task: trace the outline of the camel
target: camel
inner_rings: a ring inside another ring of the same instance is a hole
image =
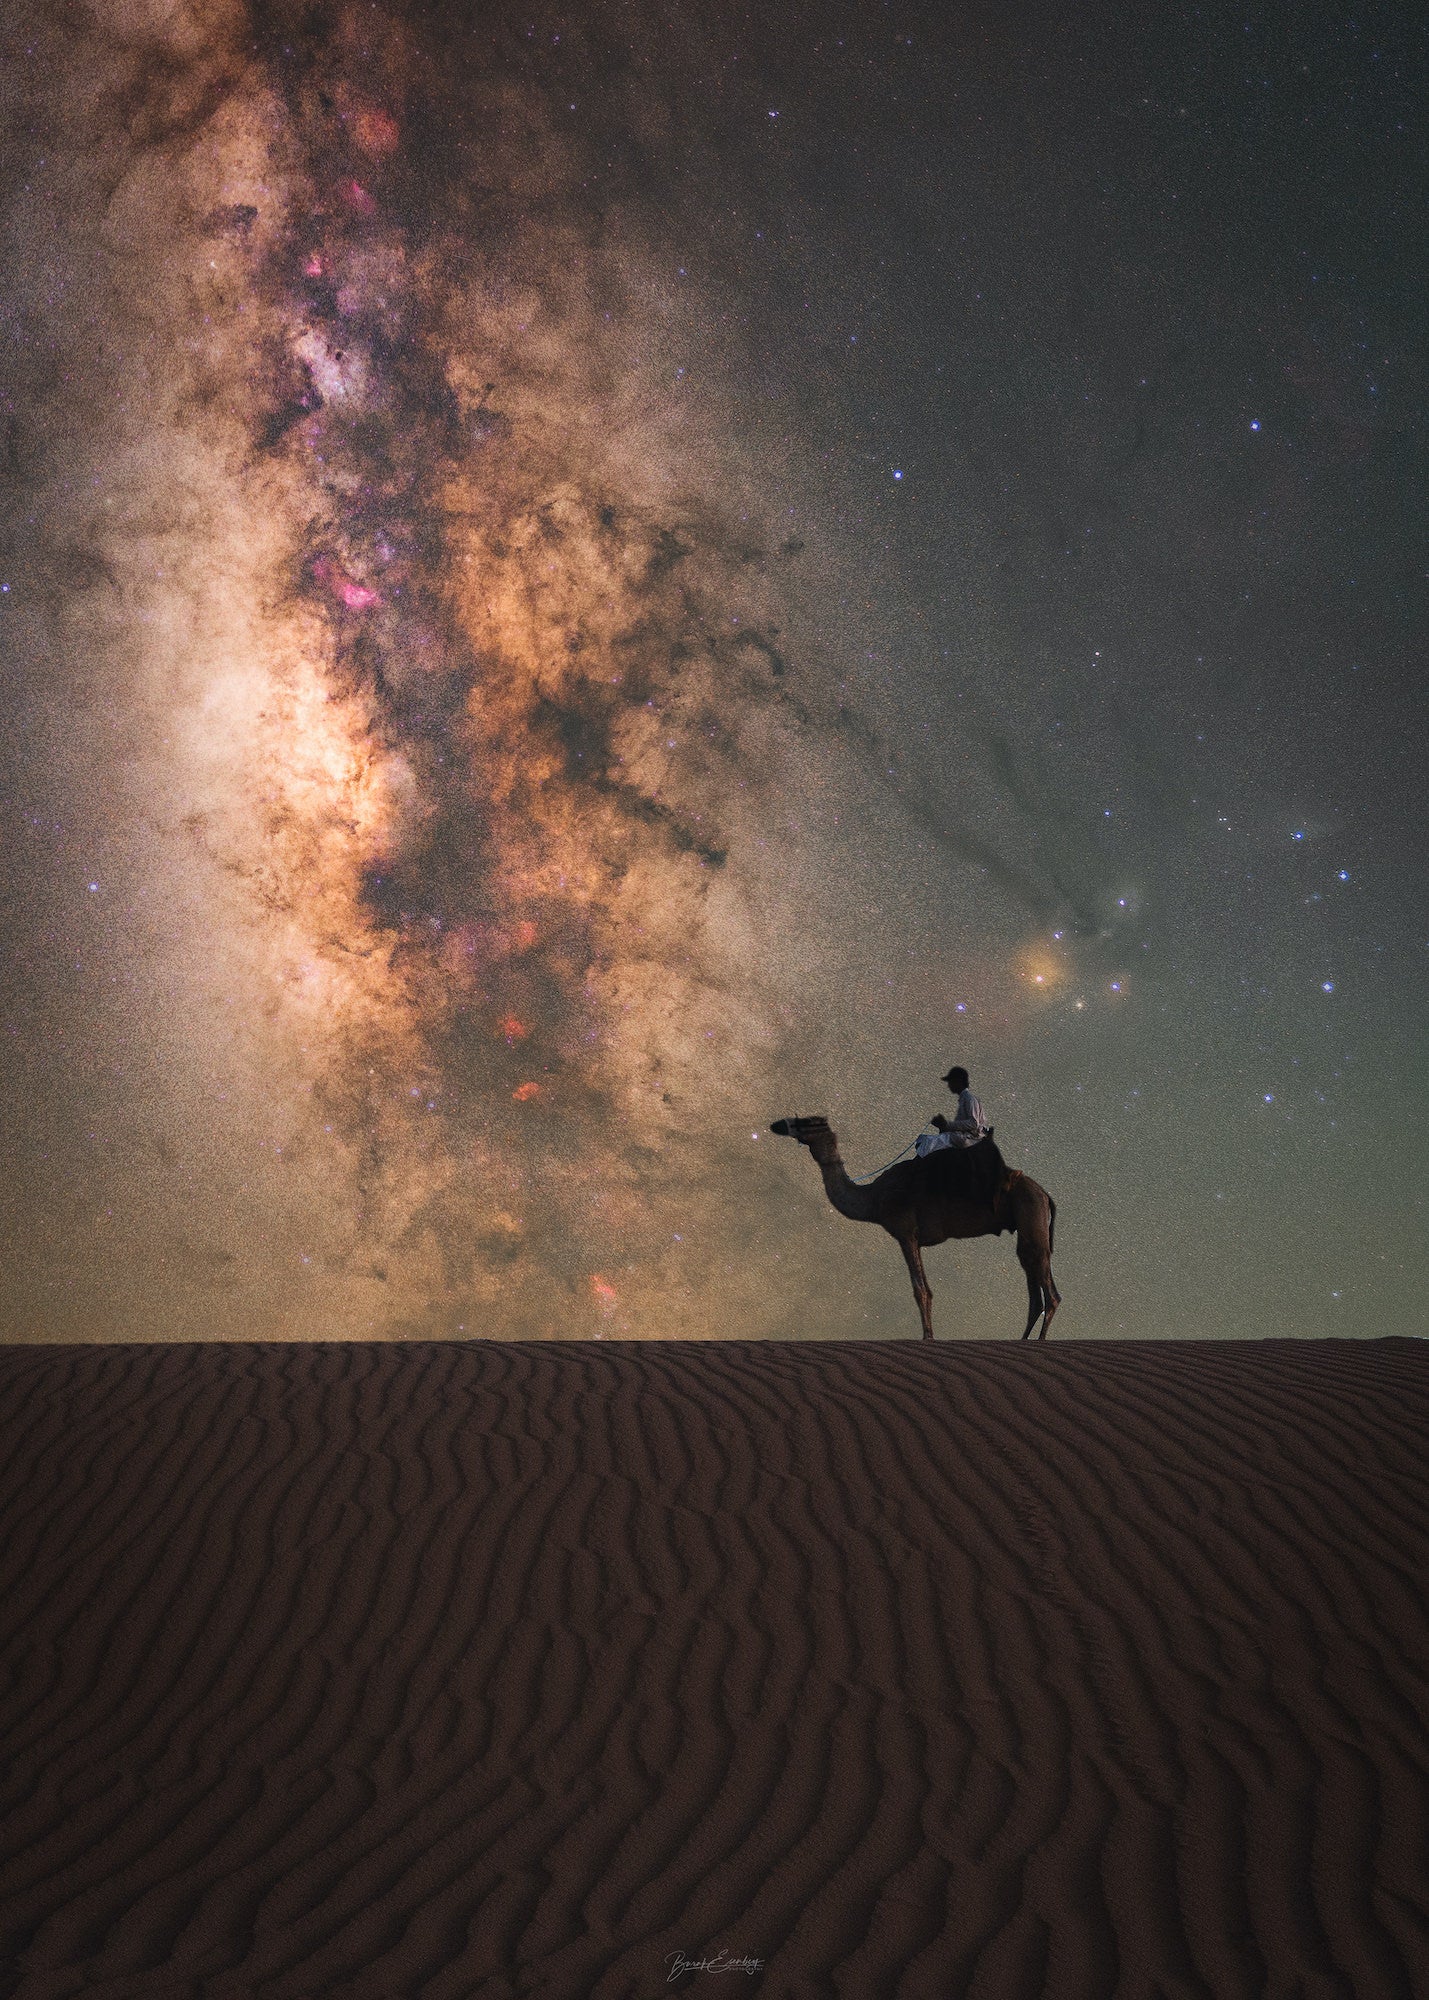
[[[1039,1339],[1043,1339],[1061,1299],[1050,1268],[1057,1207],[1045,1190],[1023,1172],[1007,1169],[991,1138],[960,1153],[947,1149],[890,1166],[865,1186],[850,1180],[840,1156],[837,1137],[823,1116],[807,1116],[776,1120],[770,1130],[806,1146],[820,1169],[828,1199],[839,1213],[855,1221],[876,1222],[900,1244],[909,1271],[925,1339],[934,1339],[931,1311],[932,1294],[923,1267],[921,1250],[944,1241],[1013,1231],[1028,1287],[1029,1314],[1022,1338],[1027,1340],[1040,1315]]]

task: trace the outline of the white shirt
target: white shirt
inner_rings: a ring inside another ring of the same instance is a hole
[[[917,1157],[925,1157],[933,1151],[948,1147],[969,1147],[980,1142],[988,1130],[980,1102],[968,1087],[959,1094],[955,1116],[949,1132],[935,1131],[922,1133],[916,1142]]]

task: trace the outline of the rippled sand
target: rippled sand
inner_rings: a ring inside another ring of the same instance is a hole
[[[676,1990],[858,2000],[1408,1995],[1429,1992],[1429,1477],[1429,1346],[1376,1343],[280,1345],[0,1349],[0,1990],[21,2000],[499,1999],[610,2000]],[[759,1970],[670,1972],[723,1949]]]

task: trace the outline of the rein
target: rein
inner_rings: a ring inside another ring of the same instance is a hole
[[[854,1185],[865,1185],[878,1177],[892,1166],[903,1160],[915,1147],[921,1133],[907,1143],[898,1155],[881,1167],[862,1174],[849,1174],[848,1178]]]

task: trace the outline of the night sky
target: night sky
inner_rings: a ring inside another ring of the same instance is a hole
[[[5,279],[0,307],[3,1332],[8,1339],[917,1336],[897,1248],[829,1210],[808,1156],[767,1130],[781,1113],[828,1113],[853,1171],[881,1165],[948,1100],[940,1072],[965,1062],[1006,1154],[1057,1198],[1058,1338],[1381,1335],[1424,1328],[1426,1046],[1426,30],[1418,8],[777,6],[133,4],[12,8],[4,52]],[[1016,1338],[1026,1299],[1007,1236],[929,1254],[940,1335]]]

